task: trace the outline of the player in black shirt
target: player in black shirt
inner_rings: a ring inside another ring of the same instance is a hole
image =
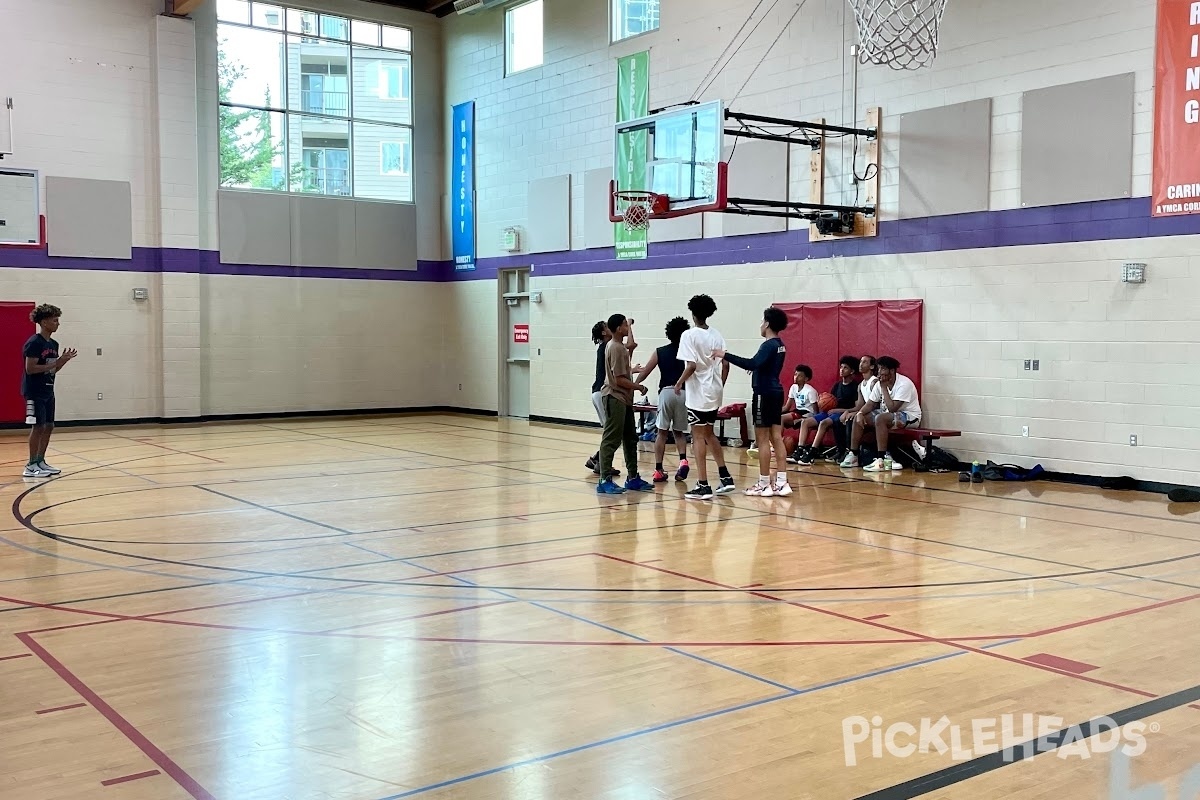
[[[49,477],[62,472],[44,462],[55,420],[55,407],[54,386],[56,374],[78,354],[70,348],[60,354],[60,344],[52,338],[60,325],[61,308],[44,303],[31,312],[31,320],[40,327],[39,333],[32,336],[23,346],[24,372],[22,382],[22,394],[26,400],[27,414],[26,422],[32,426],[29,444],[30,459],[23,472],[23,477],[36,478]]]
[[[745,358],[726,353],[723,358],[728,364],[752,371],[753,403],[753,421],[759,453],[760,474],[758,482],[746,491],[746,495],[766,497],[791,495],[792,491],[787,479],[786,453],[782,439],[782,410],[784,403],[784,394],[780,378],[786,356],[786,348],[778,333],[787,328],[787,317],[783,311],[773,306],[765,309],[759,331],[765,340],[753,358]],[[777,477],[773,483],[770,478],[771,453],[777,458]]]
[[[675,317],[666,324],[665,331],[669,343],[657,348],[635,379],[635,383],[643,383],[655,368],[659,369],[660,377],[656,422],[655,460],[656,464],[653,480],[656,484],[667,480],[663,465],[668,435],[672,430],[679,457],[679,467],[674,479],[679,482],[685,482],[690,468],[686,454],[686,432],[688,428],[687,410],[683,395],[675,392],[674,388],[687,366],[678,357],[679,344],[683,333],[691,327],[683,317]]]
[[[860,360],[848,354],[840,359],[839,380],[830,390],[836,402],[834,409],[816,414],[803,420],[800,427],[798,446],[788,460],[801,465],[810,465],[814,463],[817,452],[829,429],[832,425],[837,445],[837,462],[843,458],[849,447],[849,431],[847,425],[840,420],[846,410],[855,408],[858,396],[859,383],[856,379]],[[815,427],[816,431],[811,447],[805,445],[809,432]]]

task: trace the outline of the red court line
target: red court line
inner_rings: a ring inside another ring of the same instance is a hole
[[[132,781],[163,774],[158,770],[151,770],[143,772],[111,779],[101,781],[101,785],[106,786],[110,786]]]
[[[468,606],[453,608],[379,621],[369,622],[344,627],[322,630],[315,633],[337,633],[372,626],[432,617],[465,611],[476,610],[490,607],[515,603],[521,601],[513,600],[501,600],[492,602]]]
[[[1094,624],[1135,614],[1194,600],[1200,598],[1200,592],[1180,597],[1105,615],[1038,631],[1028,634],[1029,637],[1038,637],[1054,633]]]
[[[760,588],[765,585],[761,583],[756,583],[740,587],[741,588],[745,589],[756,588]]]
[[[870,621],[889,617],[891,615],[885,614],[879,614],[862,618],[867,621]]]
[[[916,637],[927,643],[934,643],[1008,662],[1026,666],[1149,698],[1155,698],[1159,695],[1138,689],[1078,674],[995,652],[964,645],[951,639],[933,637],[875,621],[869,621],[837,612],[759,592],[749,591],[751,595],[779,602],[832,617],[889,631],[893,633]],[[737,588],[711,580],[659,567],[648,567],[626,559],[597,552],[600,557],[657,571],[701,583],[730,589]]]
[[[1031,663],[1041,664],[1080,674],[1096,670],[1098,666],[1046,653],[1042,653],[1026,657],[1024,660]]]
[[[196,800],[215,800],[217,799],[110,705],[42,646],[30,634],[18,633],[17,638],[113,725],[123,735]]]
[[[541,558],[461,569],[443,572],[423,574],[414,578],[406,578],[406,580],[415,580],[456,575],[470,572],[481,571],[523,565],[565,560],[593,556],[593,553],[578,553],[569,555]],[[409,560],[416,560],[421,557],[417,557]]]
[[[87,703],[75,703],[46,709],[42,709],[35,712],[38,715],[42,715],[67,710],[86,707]]]
[[[0,658],[0,662],[5,661],[24,658],[30,657],[33,655],[30,653],[22,653],[24,654],[19,654],[1,657]]]

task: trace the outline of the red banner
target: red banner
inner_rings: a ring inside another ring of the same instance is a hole
[[[1159,0],[1157,16],[1155,129],[1153,183],[1153,216],[1200,213],[1200,3],[1195,0]]]

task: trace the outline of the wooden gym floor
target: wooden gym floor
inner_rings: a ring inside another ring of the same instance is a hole
[[[793,497],[763,501],[740,494],[757,469],[729,451],[740,491],[711,503],[686,502],[675,482],[653,493],[599,498],[582,462],[596,449],[598,431],[441,415],[57,431],[50,460],[65,473],[50,481],[22,481],[25,443],[15,435],[0,440],[11,510],[0,530],[0,799],[469,798],[483,800],[902,798],[1116,798],[1131,787],[1162,783],[1171,799],[1200,754],[1200,514],[1173,516],[1163,497],[1043,484],[958,484],[955,475],[868,475],[827,466],[792,472]],[[987,755],[1005,713],[1014,717],[1011,745],[1062,728],[1036,757]],[[916,749],[917,735],[881,736],[894,723],[935,729],[941,717],[960,730]],[[877,752],[844,736],[877,716]],[[1128,725],[1118,741],[1094,725],[1067,728],[1106,716]],[[1139,725],[1145,752],[1116,757],[1102,742],[1132,746]]]

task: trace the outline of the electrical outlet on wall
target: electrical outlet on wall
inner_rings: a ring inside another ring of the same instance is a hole
[[[1136,447],[1138,444],[1138,438],[1136,434],[1131,434],[1129,438],[1129,442],[1130,446]]]
[[[103,394],[102,392],[98,392],[97,395],[97,400],[103,400]]]
[[[1030,431],[1029,426],[1023,426],[1022,429],[1022,436],[1027,438],[1030,434]]]

